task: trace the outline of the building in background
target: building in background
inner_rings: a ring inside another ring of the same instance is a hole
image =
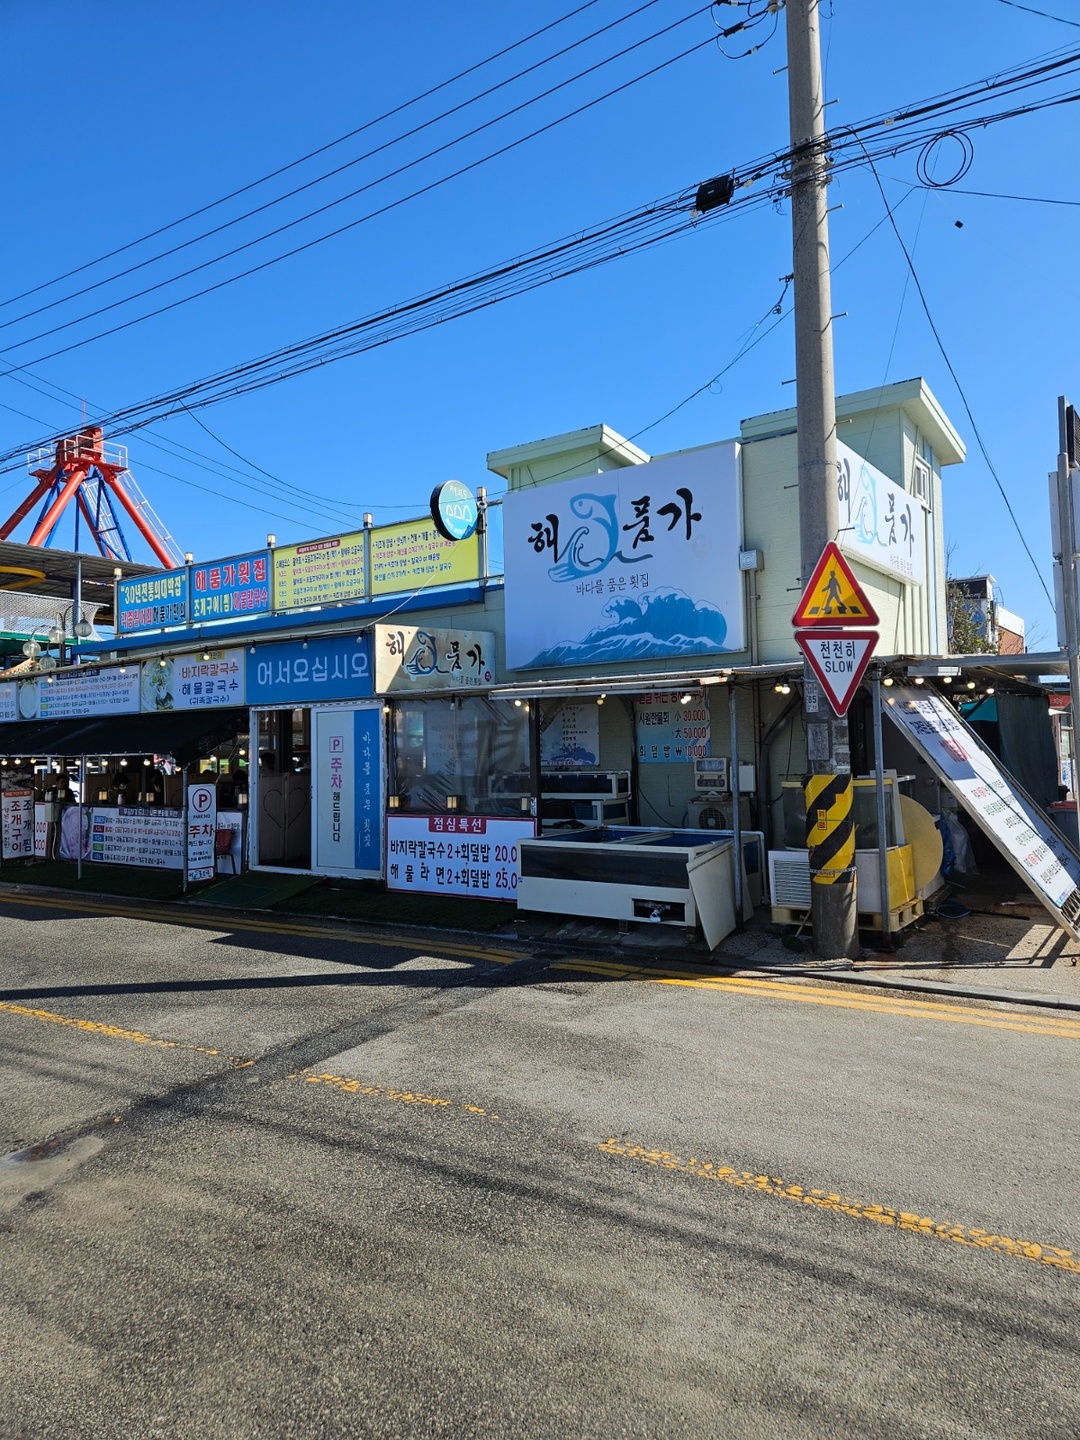
[[[986,574],[971,577],[949,578],[947,582],[948,600],[949,650],[956,654],[992,653],[1006,655],[1023,654],[1026,650],[1026,628],[1024,619],[1005,608],[998,598],[997,583],[993,575]]]

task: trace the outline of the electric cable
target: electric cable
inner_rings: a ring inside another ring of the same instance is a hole
[[[8,351],[17,350],[138,300],[242,253],[292,229],[441,154],[620,59],[701,14],[699,9],[663,28],[476,127],[334,200],[177,274],[82,315],[9,344]],[[37,364],[167,312],[282,262],[385,214],[468,173],[551,130],[694,53],[712,41],[702,41],[523,136],[372,211],[259,264],[173,302],[31,362]],[[0,328],[19,323],[12,319]]]
[[[0,309],[5,307],[137,247],[270,181],[407,110],[511,53],[594,6],[600,0],[587,0],[581,5],[489,56],[375,117],[356,128],[326,143],[288,163],[107,253],[0,302]]]
[[[923,288],[895,219],[883,186],[873,162],[869,161],[870,169],[876,183],[892,229],[901,248],[933,336],[958,393],[985,463],[995,483],[1024,550],[1037,576],[1052,610],[1054,601],[1017,518],[1005,489],[991,460],[962,385],[944,345],[928,304]]]
[[[268,210],[320,184],[433,127],[451,116],[488,97],[627,21],[656,4],[660,0],[645,0],[638,8],[619,16],[615,20],[534,63],[526,68],[412,128],[292,189],[214,227],[82,288],[0,323],[0,330],[19,324],[34,316],[55,308],[143,269]],[[280,233],[280,229],[258,237],[239,248],[214,257],[203,265],[184,272],[105,308],[82,318],[88,318],[152,292],[156,289],[184,278],[202,268],[222,261],[242,250]],[[290,222],[289,228],[348,201],[363,191],[354,191],[349,194]],[[396,170],[370,184],[377,184],[400,173]],[[424,156],[409,165],[417,164],[431,156]],[[12,302],[0,302],[0,308]],[[497,117],[490,125],[505,117]],[[478,132],[472,131],[465,138]]]

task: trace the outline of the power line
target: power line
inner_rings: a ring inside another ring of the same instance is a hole
[[[409,109],[566,22],[594,6],[600,0],[586,0],[581,5],[489,56],[366,122],[362,125],[322,145],[300,157],[214,200],[107,253],[1,302],[0,309],[5,307],[137,247],[264,184]]]
[[[1012,523],[1049,603],[1053,610],[1054,601],[1019,523],[1008,496],[988,453],[964,390],[941,338],[910,254],[897,225],[882,183],[875,166],[868,156],[868,162],[894,234],[902,251],[932,333],[961,400],[981,454],[1003,500]]]
[[[314,187],[437,125],[442,121],[492,95],[557,59],[586,44],[657,4],[660,0],[645,0],[638,8],[619,16],[615,20],[566,46],[550,54],[492,86],[469,97],[450,108],[412,128],[392,137],[383,143],[288,191],[171,247],[101,279],[6,321],[0,323],[0,329],[9,328],[94,291],[180,252],[204,240],[221,233]],[[154,290],[175,282],[210,265],[219,263],[242,250],[280,233],[281,228],[258,237],[237,249],[214,257],[194,269],[183,272],[146,289],[80,318],[87,319],[147,294]],[[319,210],[310,212],[281,229],[286,229],[316,215],[346,202],[362,192],[358,190],[331,202]],[[396,170],[362,188],[368,188],[400,173]],[[423,156],[406,167],[420,163],[431,156]],[[0,304],[0,308],[13,302],[6,301]],[[48,288],[53,282],[47,282],[42,288]],[[498,123],[501,116],[490,124]],[[56,333],[49,330],[43,334]]]
[[[1016,0],[1000,0],[1000,2],[1014,8],[1076,28],[1080,28],[1080,22],[1073,21],[1020,3]]]
[[[668,26],[581,71],[465,133],[380,176],[349,193],[208,260],[114,302],[10,344],[7,350],[14,351],[83,323],[196,274],[290,230],[439,155],[648,44],[702,13],[699,8]],[[34,365],[146,321],[271,267],[379,217],[470,172],[579,115],[712,43],[711,39],[699,43],[509,143],[382,206],[294,248],[208,287],[30,362]]]

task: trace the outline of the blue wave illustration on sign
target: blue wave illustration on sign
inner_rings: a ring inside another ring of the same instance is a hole
[[[607,622],[594,628],[579,641],[560,642],[539,652],[523,668],[636,660],[652,658],[715,653],[724,650],[728,626],[724,613],[707,602],[695,601],[683,592],[664,590],[615,600],[602,609]]]

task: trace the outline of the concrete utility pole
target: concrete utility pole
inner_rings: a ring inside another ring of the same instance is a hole
[[[791,167],[791,196],[798,446],[798,481],[802,583],[807,584],[827,542],[838,539],[839,519],[827,200],[827,169],[817,0],[786,0]],[[804,707],[806,719],[809,775],[807,829],[811,877],[813,942],[816,953],[823,958],[854,958],[858,953],[848,720],[834,716],[808,667],[804,666]]]
[[[1063,395],[1058,401],[1059,431],[1059,452],[1056,472],[1051,475],[1052,482],[1056,482],[1057,516],[1055,543],[1061,554],[1054,557],[1062,566],[1062,614],[1059,618],[1059,635],[1063,629],[1069,676],[1072,737],[1073,795],[1078,795],[1078,770],[1077,739],[1080,734],[1080,591],[1077,572],[1077,552],[1078,520],[1075,501],[1077,461],[1075,427],[1073,408]]]

